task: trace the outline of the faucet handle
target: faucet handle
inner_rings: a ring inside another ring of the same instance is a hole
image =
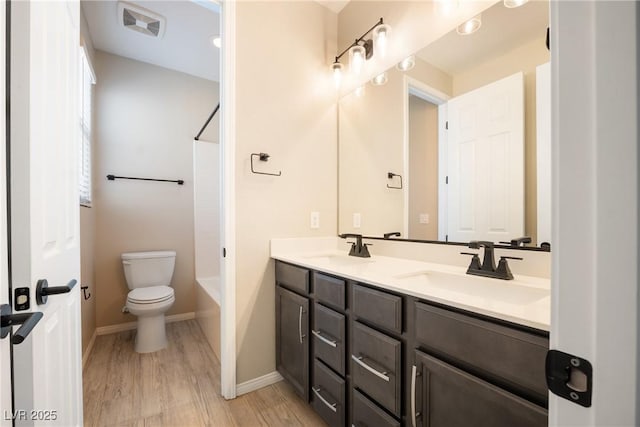
[[[519,257],[501,256],[496,271],[497,277],[501,279],[508,280],[513,280],[513,275],[508,265],[507,261],[508,259],[519,260],[523,260],[523,258]]]
[[[481,268],[480,259],[478,254],[476,253],[464,252],[460,252],[460,254],[473,256],[472,257],[472,259],[467,271],[472,270],[480,270]]]
[[[523,259],[522,257],[504,256],[500,256],[501,260],[504,259],[520,260],[524,260]]]

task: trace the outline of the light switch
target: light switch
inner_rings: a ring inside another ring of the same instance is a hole
[[[318,229],[320,226],[320,213],[316,211],[312,211],[310,215],[310,228],[313,229]]]
[[[359,213],[354,213],[353,216],[353,228],[358,229],[361,227],[361,214]]]
[[[422,212],[419,216],[419,223],[422,224],[429,224],[429,214],[423,213]]]

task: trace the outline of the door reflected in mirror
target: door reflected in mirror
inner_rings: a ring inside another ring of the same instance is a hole
[[[401,238],[415,240],[461,242],[484,240],[507,243],[525,236],[531,237],[530,247],[550,241],[550,101],[549,54],[545,42],[548,14],[548,2],[530,2],[516,9],[508,9],[500,2],[483,12],[483,27],[473,35],[461,36],[454,30],[416,53],[413,68],[399,67],[387,70],[387,83],[381,86],[367,85],[366,90],[345,95],[339,102],[339,232],[382,237],[385,233],[400,232]]]

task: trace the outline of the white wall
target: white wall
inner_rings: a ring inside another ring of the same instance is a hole
[[[236,262],[237,382],[241,383],[275,371],[275,283],[274,262],[270,259],[269,240],[275,237],[302,237],[336,235],[337,203],[336,94],[328,68],[336,50],[335,42],[337,23],[337,16],[314,1],[274,2],[241,2],[237,3],[236,110],[236,240],[235,256]],[[282,176],[274,177],[252,174],[250,170],[250,154],[266,152],[272,156],[266,164],[257,165],[267,171],[282,171]],[[309,219],[311,210],[320,212],[320,229],[310,229]]]
[[[128,292],[120,258],[121,252],[170,249],[178,251],[172,284],[176,295],[176,301],[168,315],[195,311],[194,263],[193,166],[193,139],[219,100],[217,83],[96,50],[96,70],[98,81],[96,93],[96,147],[94,161],[94,207],[96,211],[95,258],[96,284],[96,322],[98,327],[133,321],[136,316],[121,314]],[[107,181],[106,174],[126,176],[185,180],[184,186],[166,183],[123,180]],[[214,118],[202,139],[218,138],[218,119]]]

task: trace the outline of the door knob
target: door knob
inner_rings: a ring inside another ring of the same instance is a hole
[[[46,304],[49,295],[61,294],[70,292],[77,283],[76,278],[69,281],[66,286],[53,287],[49,287],[47,279],[42,279],[38,280],[36,290],[36,301],[38,305]]]
[[[12,344],[19,344],[23,342],[35,326],[44,315],[40,312],[23,313],[17,314],[12,314],[11,306],[8,304],[2,304],[0,307],[0,338],[5,338],[9,333],[12,326],[21,325],[19,329],[12,335]]]

